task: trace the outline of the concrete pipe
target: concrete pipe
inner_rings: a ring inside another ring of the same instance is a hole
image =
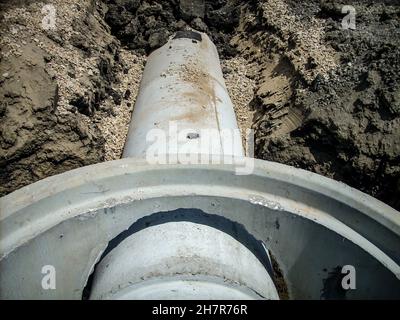
[[[171,222],[149,227],[135,233],[123,241],[103,259],[96,269],[91,295],[91,299],[108,299],[112,298],[125,299],[252,299],[260,298],[278,299],[278,295],[270,275],[254,254],[241,243],[227,234],[219,230],[203,224],[184,221],[180,222]]]
[[[125,159],[88,166],[45,179],[16,191],[0,199],[0,299],[245,299],[367,299],[400,299],[400,213],[379,201],[343,184],[306,171],[275,163],[243,157],[241,142],[225,135],[224,130],[238,130],[233,109],[224,84],[215,48],[206,35],[193,32],[180,33],[165,46],[152,54],[146,67],[124,152]],[[179,153],[218,155],[223,161],[219,163],[181,163]],[[169,155],[167,164],[148,161],[155,150],[158,155]],[[216,131],[215,144],[209,145],[203,132]],[[170,130],[172,122],[186,133],[179,138]],[[236,174],[239,164],[252,169],[245,175]],[[193,69],[198,80],[192,81]]]
[[[0,223],[0,294],[2,299],[81,299],[90,275],[101,270],[102,261],[122,244],[124,239],[149,227],[175,222],[186,222],[208,226],[225,233],[245,246],[258,260],[265,266],[260,246],[267,248],[280,268],[290,299],[319,299],[323,298],[372,299],[400,297],[400,214],[379,201],[345,185],[309,172],[270,162],[248,159],[255,162],[254,173],[244,176],[235,175],[235,165],[184,165],[180,164],[150,165],[145,161],[129,158],[86,167],[48,178],[14,192],[0,199],[1,218]],[[353,266],[356,272],[356,290],[345,290],[340,286],[343,266]],[[43,287],[44,266],[51,266],[56,273],[54,289]],[[173,283],[174,277],[167,278],[165,283]],[[245,276],[247,270],[241,269]]]
[[[145,68],[133,114],[124,150],[123,157],[147,158],[155,154],[165,153],[170,156],[185,153],[192,154],[231,155],[240,157],[244,155],[241,137],[232,104],[225,85],[216,48],[206,34],[189,31],[180,32],[163,47],[153,52],[149,57]]]

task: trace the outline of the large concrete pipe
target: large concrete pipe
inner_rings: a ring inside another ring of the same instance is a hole
[[[191,154],[200,154],[244,156],[242,142],[233,107],[224,82],[217,51],[214,45],[206,34],[189,31],[180,32],[164,46],[151,54],[146,65],[140,87],[140,91],[136,102],[128,135],[124,150],[123,157],[149,158],[154,153],[164,153],[173,156],[184,153]]]
[[[149,56],[142,79],[124,151],[123,157],[143,158],[151,162],[151,156],[157,156],[154,160],[161,160],[158,156],[169,155],[161,161],[181,160],[183,155],[203,155],[198,161],[212,161],[204,156],[215,155],[243,157],[242,142],[231,100],[226,89],[218,57],[217,49],[206,34],[192,31],[183,31],[178,33],[167,44],[155,51]],[[226,233],[201,224],[171,222],[143,230],[133,235],[122,243],[104,259],[96,270],[91,298],[119,297],[130,298],[177,298],[210,299],[259,298],[278,299],[278,295],[270,274],[250,250]],[[125,288],[127,283],[136,283],[121,293],[114,288]],[[268,261],[270,271],[272,264]]]
[[[137,299],[256,299],[262,298],[278,299],[278,295],[271,277],[261,262],[244,245],[227,234],[219,230],[206,225],[190,222],[169,222],[147,228],[136,233],[126,239],[106,256],[97,267],[92,290],[91,298],[98,299],[112,298]],[[127,286],[128,282],[134,285]]]
[[[280,164],[243,157],[242,145],[224,134],[223,129],[237,129],[232,106],[224,85],[215,48],[205,34],[181,33],[165,46],[151,55],[143,78],[124,153],[125,159],[88,166],[45,179],[16,191],[0,199],[0,298],[5,299],[139,299],[222,299],[275,299],[286,297],[293,299],[400,299],[400,213],[381,202],[343,184],[309,172]],[[220,155],[223,160],[235,156],[235,160],[214,164],[182,163],[180,156],[169,156],[166,164],[149,161],[149,149],[161,154],[176,155],[183,153]],[[202,132],[208,128],[217,132],[216,144],[206,149],[195,143],[206,139]],[[236,175],[237,163],[253,163],[253,170],[247,175]],[[206,83],[190,81],[188,65],[196,65],[195,70]],[[355,282],[349,287],[343,286],[344,270],[351,270]],[[170,121],[186,133],[177,140],[175,133],[170,131]],[[151,139],[151,130],[168,135],[166,139]]]

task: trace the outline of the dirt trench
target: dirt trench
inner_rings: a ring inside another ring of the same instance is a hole
[[[164,0],[158,1],[124,0],[82,1],[72,0],[26,1],[21,0],[2,2],[0,81],[0,194],[3,195],[42,178],[78,167],[120,157],[145,60],[147,54],[164,44],[175,31],[191,28],[208,33],[217,46],[229,92],[234,103],[239,124],[242,129],[253,127],[256,135],[256,157],[307,169],[346,183],[384,201],[395,208],[400,209],[400,69],[399,36],[400,6],[397,1],[333,1],[251,0],[247,1],[225,0],[210,1],[196,0]],[[56,8],[56,29],[43,29],[43,8],[46,4]],[[355,9],[355,29],[343,29],[342,20],[347,16],[341,12],[344,5],[352,5]]]
[[[287,164],[315,172],[343,182],[363,191],[385,202],[395,208],[400,210],[400,49],[400,4],[395,1],[310,1],[306,4],[295,1],[275,0],[257,4],[254,19],[246,19],[242,39],[247,39],[264,53],[258,60],[262,72],[258,72],[257,89],[252,106],[257,111],[253,123],[256,133],[256,155],[260,158]],[[344,5],[352,5],[355,10],[355,29],[343,29],[342,22],[346,14],[341,13]]]

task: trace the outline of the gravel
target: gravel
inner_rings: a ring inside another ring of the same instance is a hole
[[[233,104],[239,128],[242,134],[242,141],[244,146],[246,146],[248,136],[247,132],[252,129],[252,125],[254,112],[250,107],[250,103],[254,96],[254,91],[256,87],[256,83],[254,79],[249,78],[248,71],[251,67],[247,61],[241,56],[229,59],[222,59],[221,64],[227,89]]]

